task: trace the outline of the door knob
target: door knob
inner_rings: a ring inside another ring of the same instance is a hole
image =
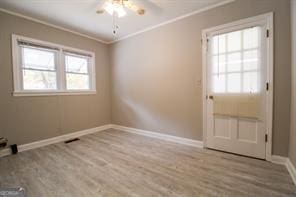
[[[214,98],[214,96],[213,95],[209,95],[209,99],[213,100]]]

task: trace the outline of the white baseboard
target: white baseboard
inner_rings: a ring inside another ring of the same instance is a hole
[[[272,163],[280,164],[285,166],[287,169],[295,185],[296,185],[296,169],[294,165],[292,163],[289,158],[275,155],[272,155],[271,160]]]
[[[274,163],[284,165],[286,165],[287,161],[288,158],[286,157],[284,157],[276,155],[272,155],[271,158],[271,162]]]
[[[3,148],[5,149],[0,150],[0,157],[3,157],[11,154],[11,150],[7,148]]]
[[[24,144],[18,146],[18,151],[21,152],[28,150],[45,146],[56,143],[62,142],[71,139],[79,137],[101,131],[113,128],[119,130],[136,134],[144,135],[146,136],[160,139],[174,142],[182,144],[196,147],[201,148],[203,148],[203,143],[204,142],[195,140],[184,138],[174,136],[155,132],[132,128],[122,126],[118,125],[108,124],[109,125],[105,125],[98,127],[88,129],[67,134],[55,137],[42,140],[33,142],[32,143]],[[11,154],[11,150],[9,148],[5,148],[5,149],[0,150],[0,157],[6,156]]]
[[[114,125],[113,123],[112,128],[115,129],[132,133],[142,135],[159,139],[173,142],[186,145],[192,146],[200,148],[203,148],[203,143],[202,141],[194,140],[186,138],[179,137],[166,134],[164,134],[156,132],[139,129],[128,127],[118,125]]]
[[[295,166],[294,166],[289,158],[288,157],[286,164],[286,166],[290,174],[295,185],[296,185],[296,170]]]
[[[18,147],[18,151],[21,152],[28,150],[45,146],[52,144],[62,142],[71,139],[94,133],[97,132],[113,128],[111,124],[107,124],[109,125],[105,125],[93,128],[83,130],[67,134],[55,137],[26,144],[19,145]],[[9,148],[5,148],[7,149],[0,150],[0,157],[6,156],[11,154],[11,150]]]

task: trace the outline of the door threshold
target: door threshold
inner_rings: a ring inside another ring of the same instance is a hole
[[[239,154],[231,152],[220,150],[206,147],[203,149],[206,149],[218,152],[229,154],[243,157],[254,159],[264,161],[268,161],[265,159],[263,159],[250,156]]]

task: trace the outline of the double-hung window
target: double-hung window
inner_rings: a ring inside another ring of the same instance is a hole
[[[53,95],[60,94],[88,94],[96,92],[95,83],[95,57],[93,52],[85,51],[64,46],[37,40],[15,35],[12,36],[13,52],[14,91],[15,96]]]
[[[88,65],[90,64],[91,58],[90,56],[85,56],[66,52],[64,55],[65,59],[65,64],[66,70],[65,68],[66,76],[66,88],[69,90],[78,90],[80,89],[85,90],[89,89],[90,73],[91,73]]]
[[[21,87],[25,90],[57,90],[57,61],[56,63],[57,57],[57,50],[45,48],[46,47],[28,45],[30,44],[19,42],[19,48],[21,56],[20,62],[21,78],[23,82]]]

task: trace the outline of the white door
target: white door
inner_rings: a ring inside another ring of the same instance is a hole
[[[253,157],[265,159],[266,147],[266,74],[266,58],[267,49],[266,45],[267,29],[265,23],[259,24],[246,24],[239,27],[230,27],[219,29],[219,31],[211,32],[207,34],[207,88],[206,113],[207,117],[206,138],[207,147],[210,148]]]

